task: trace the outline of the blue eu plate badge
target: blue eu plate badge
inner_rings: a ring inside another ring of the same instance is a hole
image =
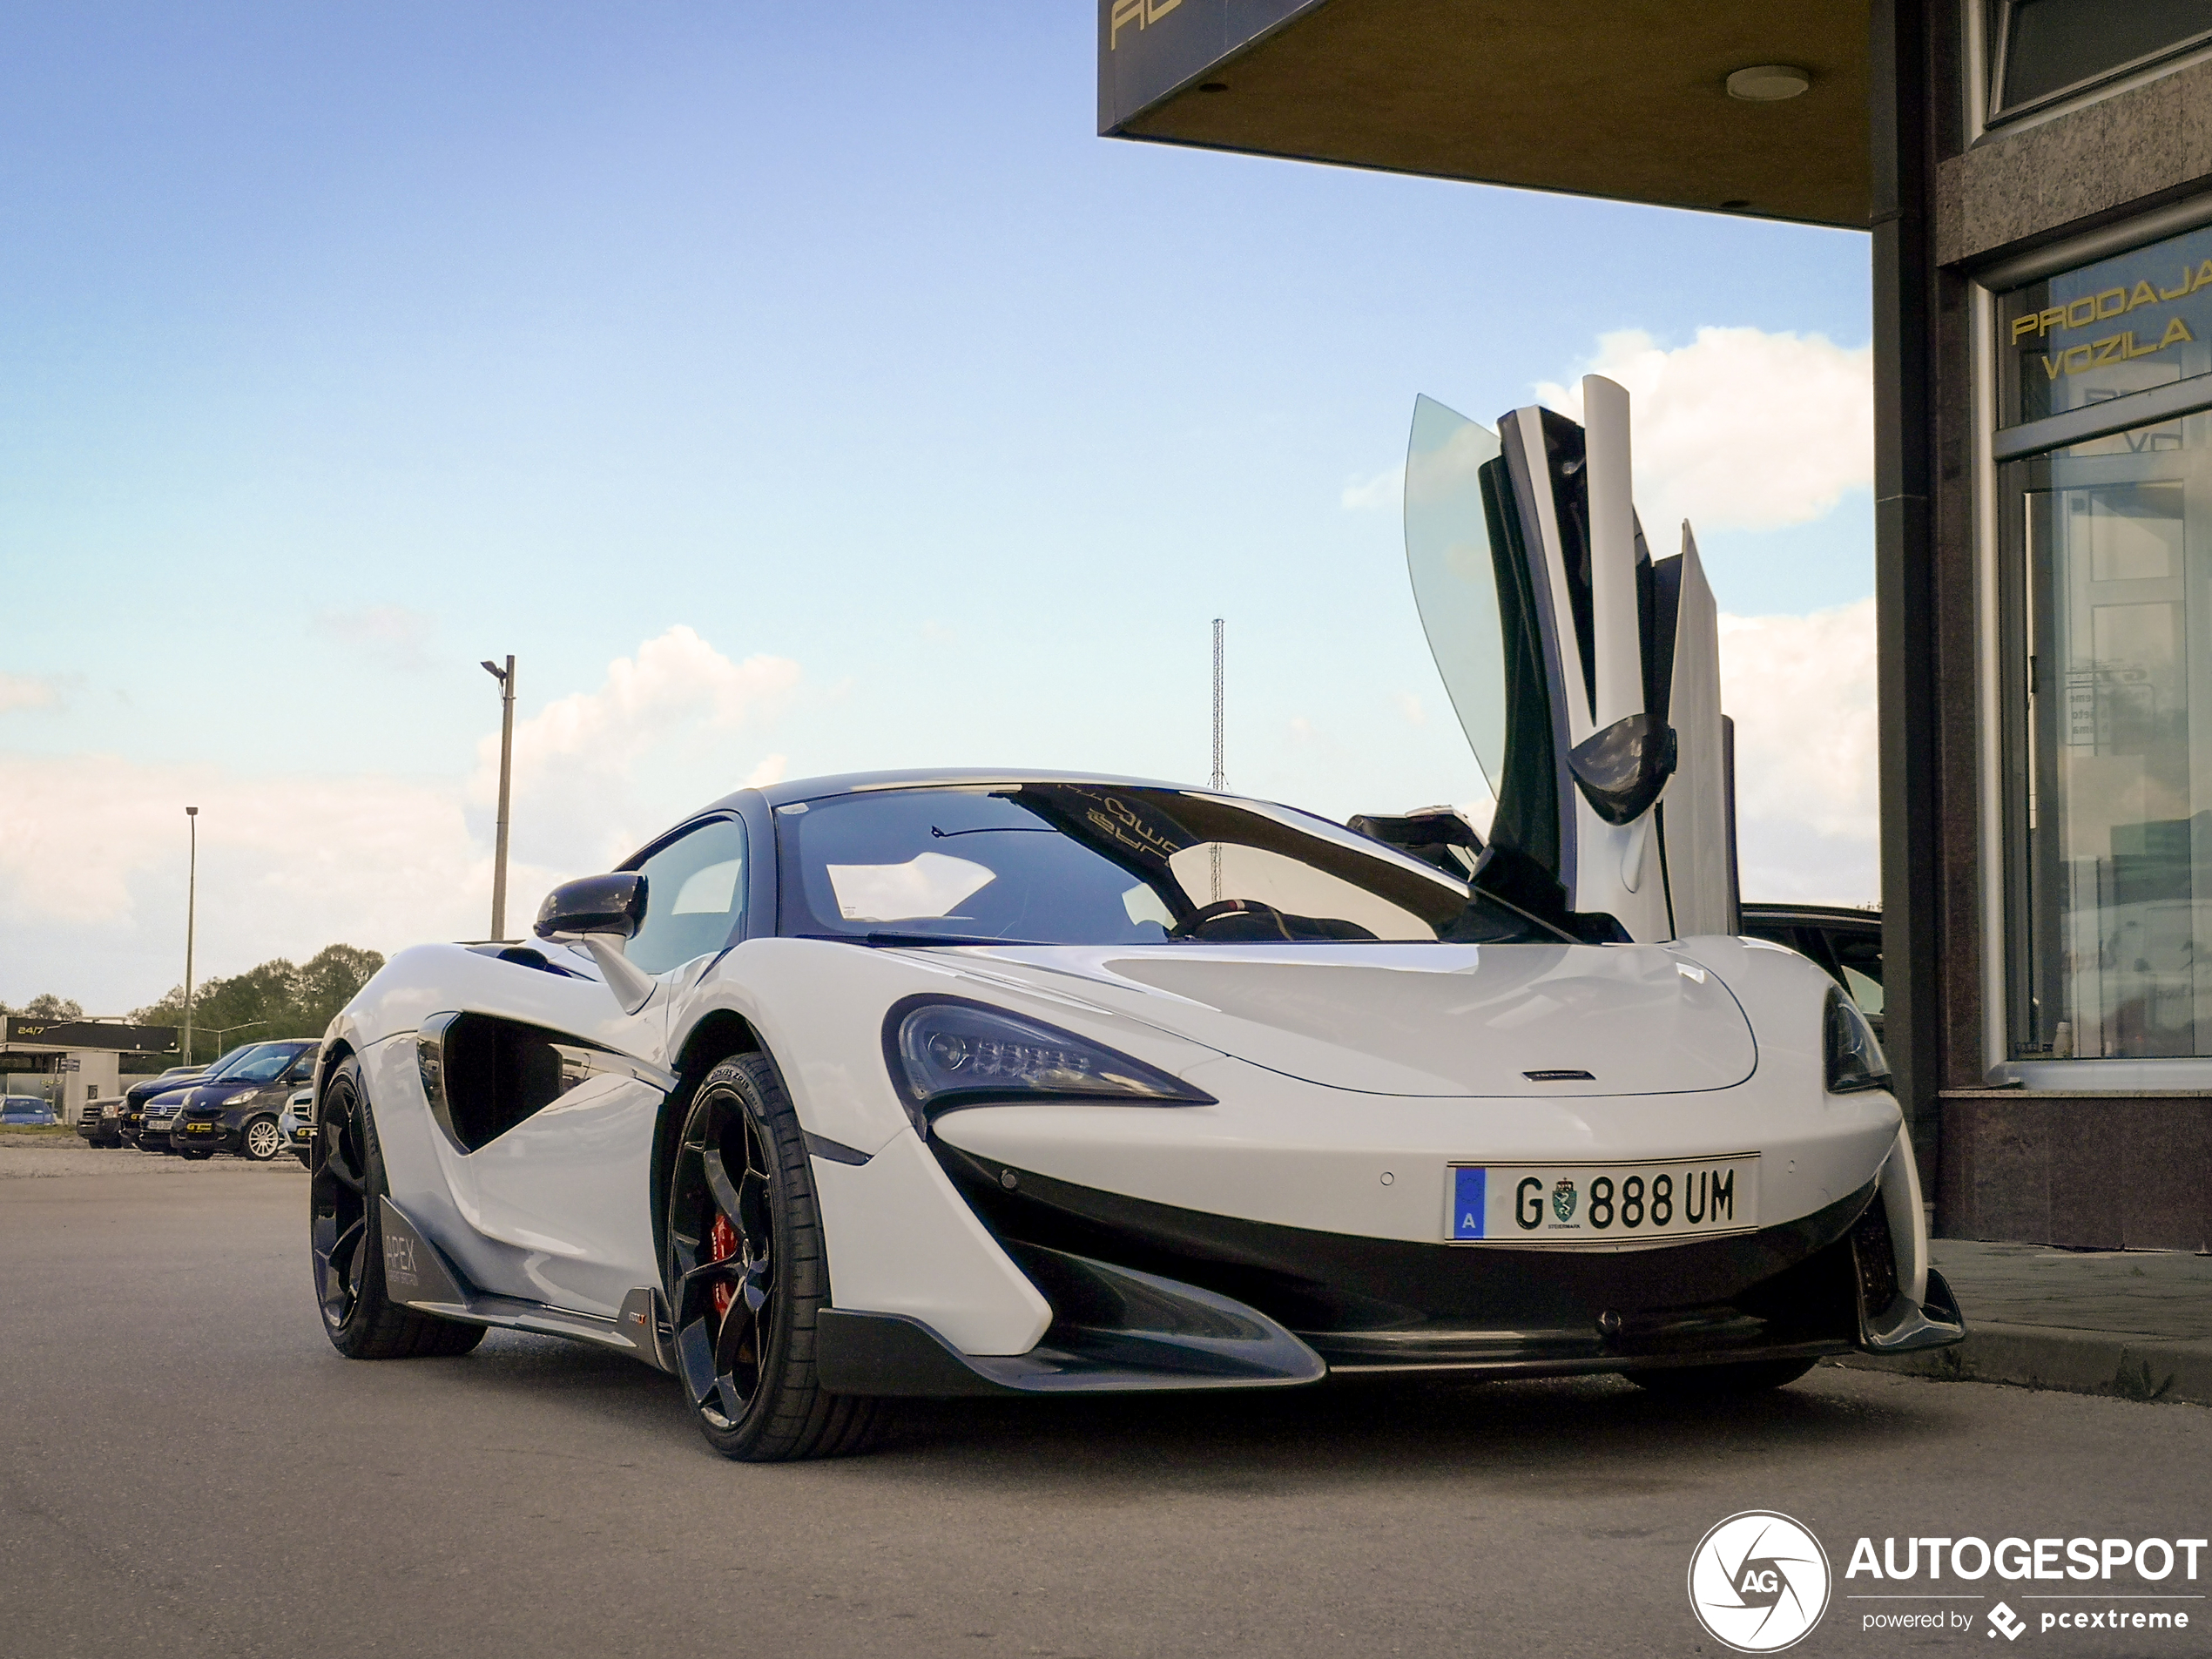
[[[1453,1204],[1451,1238],[1456,1240],[1478,1240],[1485,1238],[1486,1192],[1486,1169],[1463,1166],[1453,1169]]]

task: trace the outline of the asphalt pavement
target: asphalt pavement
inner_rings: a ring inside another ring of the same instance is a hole
[[[2192,1629],[2148,1635],[2040,1629],[2070,1583],[1951,1582],[1960,1624],[1942,1633],[1866,1628],[1899,1587],[1844,1573],[1858,1536],[2205,1536],[2212,1412],[1827,1366],[1784,1392],[1744,1401],[1680,1404],[1615,1381],[1352,1388],[1111,1402],[965,1403],[927,1407],[892,1448],[855,1460],[773,1467],[728,1464],[704,1447],[671,1378],[563,1342],[496,1333],[469,1358],[361,1365],[338,1358],[322,1337],[308,1282],[305,1179],[294,1165],[198,1164],[125,1152],[0,1149],[0,1656],[160,1656],[736,1654],[959,1656],[1720,1654],[1689,1610],[1685,1572],[1701,1536],[1736,1511],[1773,1508],[1810,1527],[1832,1562],[1834,1600],[1795,1654],[2212,1652],[2212,1616],[2202,1600],[2128,1603],[2191,1612]],[[2000,1595],[2029,1619],[2018,1642],[1998,1641],[1980,1620]],[[2125,1588],[2201,1596],[2211,1559],[2198,1578]]]

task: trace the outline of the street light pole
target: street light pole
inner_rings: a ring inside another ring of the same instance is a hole
[[[502,733],[490,938],[496,941],[504,939],[509,819],[516,657],[508,655],[503,669],[488,658],[481,665],[502,685]]]
[[[1212,623],[1212,754],[1211,788],[1217,794],[1225,791],[1224,757],[1225,668],[1225,619],[1215,618]],[[1222,845],[1217,840],[1211,851],[1211,883],[1213,901],[1219,903],[1224,896]]]
[[[187,934],[184,989],[184,1016],[181,1060],[185,1065],[192,1064],[193,970],[193,952],[196,920],[196,821],[199,810],[195,805],[185,807],[189,836]]]

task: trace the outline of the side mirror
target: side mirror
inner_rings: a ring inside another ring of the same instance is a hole
[[[593,957],[607,986],[625,1013],[634,1015],[650,1000],[657,982],[624,956],[623,943],[635,935],[645,917],[649,883],[642,873],[624,872],[577,879],[558,886],[543,901],[533,927],[538,937],[560,942],[580,941]]]
[[[642,873],[628,872],[578,878],[562,884],[545,898],[533,927],[537,936],[550,940],[609,934],[625,940],[634,936],[644,919],[647,894],[647,879]]]

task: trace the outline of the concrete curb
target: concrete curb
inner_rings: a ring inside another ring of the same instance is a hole
[[[1954,1347],[1887,1359],[1857,1354],[1840,1357],[1834,1363],[1854,1368],[1886,1370],[1947,1380],[1996,1383],[2136,1400],[2212,1406],[2212,1340],[2167,1339],[2047,1326],[1971,1320],[1967,1340]]]

